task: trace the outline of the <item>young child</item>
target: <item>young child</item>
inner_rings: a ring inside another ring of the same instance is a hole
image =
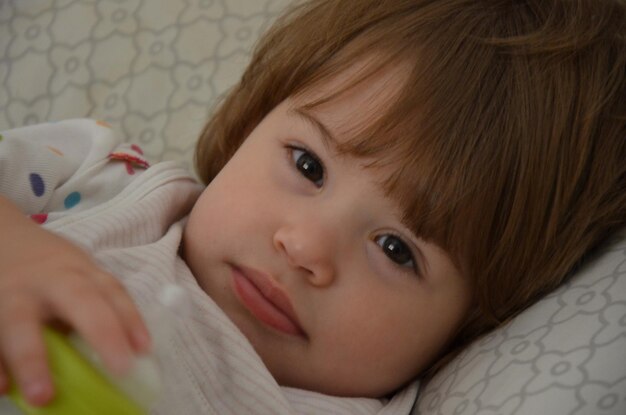
[[[64,322],[86,339],[114,372],[127,371],[131,355],[149,351],[150,339],[140,316],[162,285],[173,280],[189,290],[193,317],[178,322],[176,337],[167,350],[178,364],[166,373],[180,385],[179,413],[314,413],[408,413],[416,394],[415,378],[433,373],[471,341],[508,320],[569,277],[586,254],[626,222],[625,26],[626,7],[618,0],[485,1],[479,0],[313,0],[298,6],[277,22],[261,41],[246,72],[207,124],[197,145],[196,166],[204,191],[170,162],[147,167],[139,148],[117,142],[107,127],[85,119],[5,131],[0,146],[0,228],[0,391],[6,391],[9,373],[32,403],[45,404],[53,395],[41,338],[41,324]]]

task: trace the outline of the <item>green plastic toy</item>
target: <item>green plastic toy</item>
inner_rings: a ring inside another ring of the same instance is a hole
[[[141,407],[119,389],[74,348],[66,337],[50,329],[45,329],[44,336],[48,352],[50,365],[56,392],[54,400],[48,405],[43,407],[35,407],[30,405],[25,401],[17,388],[12,386],[9,392],[9,397],[22,412],[27,415],[142,415],[147,413]]]

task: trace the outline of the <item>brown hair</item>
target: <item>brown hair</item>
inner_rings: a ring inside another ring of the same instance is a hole
[[[451,344],[448,357],[478,336],[508,320],[543,295],[562,283],[589,251],[626,222],[626,80],[626,9],[622,0],[313,0],[293,8],[262,38],[240,82],[228,94],[204,129],[196,150],[196,169],[203,182],[210,182],[263,117],[284,99],[311,89],[364,58],[375,57],[371,70],[352,83],[360,82],[387,64],[408,64],[409,72],[404,86],[388,109],[343,144],[342,150],[358,156],[378,157],[381,163],[397,166],[396,173],[386,184],[387,191],[403,205],[406,221],[418,236],[434,242],[449,252],[474,285],[475,306]]]

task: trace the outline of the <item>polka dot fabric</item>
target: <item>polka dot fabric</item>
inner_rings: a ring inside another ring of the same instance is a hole
[[[105,121],[81,119],[35,125],[2,132],[0,142],[0,168],[3,173],[0,183],[0,193],[14,201],[35,222],[45,224],[70,212],[77,212],[107,201],[117,194],[150,165],[143,155],[143,150],[136,144],[125,143]]]
[[[45,184],[42,177],[39,174],[35,173],[30,173],[29,176],[29,180],[31,185],[31,189],[33,193],[36,197],[40,197],[44,194],[45,190]]]
[[[40,214],[34,214],[30,215],[30,218],[35,222],[39,224],[43,224],[47,221],[48,217],[48,214],[44,213]]]
[[[81,200],[82,197],[80,192],[76,191],[74,191],[69,194],[64,200],[64,206],[66,209],[70,209],[79,204]]]
[[[135,174],[134,166],[137,166],[143,168],[148,168],[149,164],[146,160],[141,157],[137,155],[132,154],[123,152],[117,152],[109,154],[109,159],[114,160],[123,161],[126,169],[127,173],[131,175]],[[140,155],[143,154],[138,146],[132,144],[131,149]]]

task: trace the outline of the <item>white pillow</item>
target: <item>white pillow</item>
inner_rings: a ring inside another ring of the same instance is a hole
[[[626,232],[622,232],[610,241],[567,283],[523,312],[509,324],[473,344],[432,379],[420,393],[413,415],[470,415],[504,414],[527,415],[545,414],[558,415],[626,415]]]

